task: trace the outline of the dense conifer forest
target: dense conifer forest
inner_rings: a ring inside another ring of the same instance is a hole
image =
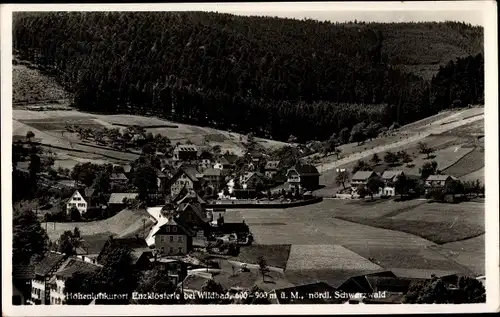
[[[345,128],[350,129],[361,121],[374,122],[387,127],[394,123],[405,124],[436,113],[443,109],[484,102],[483,29],[460,23],[407,23],[403,24],[349,23],[336,23],[263,17],[243,17],[226,14],[199,12],[49,12],[45,13],[15,13],[14,18],[13,46],[17,55],[40,66],[74,96],[74,106],[83,111],[114,113],[154,114],[180,122],[208,126],[283,140],[292,134],[302,141],[327,138]],[[411,70],[420,65],[436,70],[433,78]]]

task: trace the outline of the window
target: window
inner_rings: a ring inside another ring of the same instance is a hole
[[[170,236],[170,242],[173,242],[174,237],[172,236]]]
[[[180,247],[179,246],[178,251],[179,254],[182,253],[182,248]]]
[[[182,237],[183,238],[182,236],[178,236],[178,242],[182,242],[183,241]]]
[[[177,232],[177,227],[173,227],[172,230],[172,232]]]
[[[160,236],[160,242],[164,242],[164,237],[162,236]]]
[[[174,248],[170,247],[169,252],[169,254],[172,254],[173,253],[173,249]]]
[[[164,247],[161,247],[161,253],[164,253]]]
[[[170,226],[166,226],[166,232],[170,232]]]

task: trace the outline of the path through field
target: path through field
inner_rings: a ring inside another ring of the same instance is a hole
[[[434,123],[424,130],[420,131],[418,134],[414,134],[410,136],[405,136],[405,138],[399,141],[382,145],[377,147],[353,154],[333,162],[324,163],[316,165],[317,169],[321,173],[364,158],[380,152],[388,151],[394,148],[400,147],[408,144],[420,141],[433,134],[439,134],[479,120],[484,120],[484,113],[480,114],[464,119],[460,119],[460,116],[464,113],[460,112],[447,117],[434,122]]]

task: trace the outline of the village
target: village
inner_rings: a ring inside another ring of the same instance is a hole
[[[459,304],[486,303],[486,200],[487,161],[485,136],[486,102],[484,25],[455,22],[401,22],[394,13],[386,24],[348,14],[350,20],[280,17],[199,11],[127,11],[37,12],[12,12],[12,119],[12,164],[8,166],[12,184],[12,259],[12,306],[81,305],[274,304]]]
[[[37,206],[35,211],[51,237],[57,237],[57,227],[69,228],[57,239],[51,239],[52,249],[46,254],[40,263],[14,268],[15,284],[22,301],[28,304],[66,304],[65,281],[75,272],[97,271],[103,265],[99,260],[110,247],[125,246],[131,249],[134,269],[140,272],[160,268],[176,286],[175,292],[185,300],[197,301],[203,296],[206,282],[214,280],[232,295],[225,299],[230,301],[243,300],[242,294],[267,294],[260,299],[278,303],[295,301],[290,295],[300,291],[310,302],[351,302],[396,303],[401,301],[413,281],[422,281],[436,278],[434,273],[424,276],[401,276],[374,263],[368,264],[367,273],[359,276],[343,275],[344,281],[335,287],[319,279],[312,283],[291,283],[286,277],[285,268],[265,260],[270,257],[266,248],[258,252],[259,246],[269,244],[254,233],[244,219],[235,221],[233,210],[279,210],[317,204],[325,199],[373,201],[378,200],[428,200],[458,202],[474,195],[484,195],[484,190],[479,183],[462,183],[458,178],[440,173],[429,163],[422,170],[422,175],[407,174],[397,168],[386,170],[379,174],[362,161],[351,171],[337,168],[337,182],[343,186],[329,197],[319,197],[312,194],[320,188],[318,168],[299,159],[275,160],[263,151],[257,149],[250,135],[246,153],[240,156],[227,152],[222,155],[217,147],[201,149],[193,144],[178,144],[172,146],[160,136],[154,138],[138,133],[132,140],[154,140],[140,143],[143,152],[132,164],[100,166],[87,163],[76,165],[71,172],[58,169],[58,175],[73,175],[73,193],[59,204],[61,210],[52,213]],[[79,232],[87,224],[109,220],[128,209],[144,209],[148,216],[135,231],[118,237],[102,235],[98,238],[85,237]],[[458,275],[444,270],[439,277],[446,279],[451,286],[458,281]],[[50,177],[48,187],[68,183],[63,177]],[[389,292],[389,296],[367,299],[368,293]],[[388,161],[398,160],[402,153],[388,153],[384,159]],[[363,294],[360,298],[349,296],[333,296],[335,292]],[[61,252],[61,245],[69,238],[71,242],[67,252]],[[27,135],[21,146],[30,147],[32,135]],[[102,170],[89,181],[89,169]],[[355,279],[367,279],[369,284],[353,284]],[[161,143],[166,143],[166,153],[157,151]],[[310,296],[309,294],[325,292],[332,296]],[[370,161],[375,164],[380,160],[375,154]],[[87,303],[96,303],[97,298],[89,298]],[[424,154],[429,154],[424,145],[420,145]],[[284,299],[275,295],[288,292]],[[267,277],[272,283],[264,282]]]

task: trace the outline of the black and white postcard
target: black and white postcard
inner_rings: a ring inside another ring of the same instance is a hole
[[[499,310],[498,112],[497,7],[494,1],[446,2],[227,3],[76,5],[5,5],[1,7],[2,185],[2,239],[3,313],[8,316],[133,315],[173,315],[327,313],[376,313],[399,312],[490,312]]]

